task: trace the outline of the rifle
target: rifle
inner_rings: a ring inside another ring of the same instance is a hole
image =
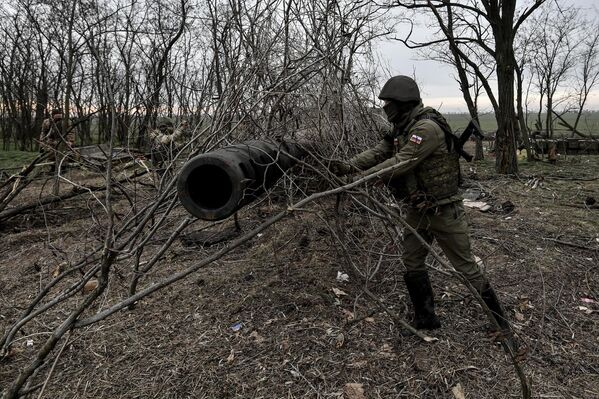
[[[473,158],[470,154],[463,149],[464,144],[469,140],[472,135],[482,140],[484,136],[477,122],[473,118],[462,133],[459,138],[455,136],[454,142],[457,153],[462,157],[468,162],[471,162]]]

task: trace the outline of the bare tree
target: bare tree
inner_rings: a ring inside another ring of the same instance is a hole
[[[539,85],[538,89],[545,99],[544,109],[546,113],[545,118],[545,130],[548,136],[552,137],[554,133],[553,118],[553,111],[557,103],[567,100],[563,95],[559,100],[555,98],[558,89],[564,84],[568,74],[576,63],[575,50],[573,40],[577,33],[579,22],[578,10],[572,7],[564,8],[556,2],[548,2],[540,14],[534,18],[533,24],[542,28],[535,30],[536,34],[531,49],[532,53],[532,62]]]
[[[578,59],[579,61],[575,67],[575,80],[576,84],[575,89],[576,109],[576,117],[572,131],[572,135],[576,134],[586,105],[591,92],[599,83],[599,32],[596,21],[595,21],[582,30],[580,47]]]
[[[425,43],[415,43],[408,37],[403,41],[412,45],[421,46],[439,43],[453,43],[452,47],[460,57],[478,76],[494,108],[498,126],[496,138],[496,169],[498,173],[508,174],[517,173],[518,169],[516,158],[516,139],[514,134],[513,123],[515,119],[514,108],[515,61],[514,42],[517,33],[522,24],[543,4],[545,0],[537,0],[517,14],[516,0],[504,1],[493,0],[454,2],[446,0],[432,1],[428,0],[420,1],[414,0],[410,2],[398,1],[394,5],[413,10],[430,10],[444,36]],[[474,53],[488,53],[495,62],[495,73],[497,80],[497,96],[483,73],[474,59],[461,49],[458,43],[478,49]],[[442,13],[446,13],[448,7],[453,14],[453,32],[449,32],[447,24],[447,16],[443,17]]]
[[[455,35],[453,10],[449,5],[445,9],[447,17],[446,28],[440,20],[442,30],[449,43],[441,43],[425,44],[424,50],[428,49],[429,51],[423,53],[425,57],[445,63],[454,67],[457,73],[456,82],[458,83],[471,118],[479,124],[479,112],[478,101],[483,87],[477,74],[468,63],[465,62],[460,52],[467,53],[469,59],[476,60],[479,67],[479,72],[483,74],[486,80],[490,79],[495,70],[492,61],[488,55],[477,53],[473,51],[468,46],[456,39]],[[482,160],[484,156],[482,141],[476,137],[476,150],[474,160]],[[448,48],[445,44],[449,44]]]

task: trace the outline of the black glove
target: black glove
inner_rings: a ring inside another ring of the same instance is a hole
[[[344,161],[335,160],[331,160],[329,163],[328,167],[331,172],[337,176],[343,176],[348,174],[352,172],[354,168],[348,163]]]

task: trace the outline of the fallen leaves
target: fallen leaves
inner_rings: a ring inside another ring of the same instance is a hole
[[[89,280],[84,286],[82,292],[83,295],[85,295],[91,292],[97,288],[98,286],[98,280],[96,279],[91,279],[93,280]]]
[[[585,306],[577,306],[576,309],[580,311],[582,311],[587,314],[592,314],[597,312],[598,311],[589,308]]]
[[[262,344],[265,340],[265,338],[260,335],[257,331],[252,331],[252,333],[248,336],[253,339],[253,341],[257,344]]]
[[[15,345],[13,345],[9,347],[5,355],[4,356],[5,359],[9,359],[10,360],[16,357],[20,354],[24,352],[23,348],[19,347]]]
[[[391,358],[395,357],[395,352],[394,354],[393,348],[390,344],[386,343],[384,343],[381,348],[379,352],[379,355],[382,357],[387,358]]]
[[[343,395],[344,399],[365,399],[365,392],[363,386],[363,384],[357,383],[348,383],[344,385]]]
[[[339,349],[344,346],[345,341],[345,337],[343,333],[339,333],[335,338],[335,346],[338,350]]]
[[[61,262],[53,269],[52,273],[52,277],[55,278],[59,276],[65,269],[67,265],[67,263],[65,262]]]
[[[231,349],[230,353],[226,360],[228,364],[233,362],[235,358],[234,349]]]
[[[354,313],[344,308],[342,308],[341,311],[343,313],[344,317],[347,321],[353,320],[355,317]]]
[[[457,384],[457,385],[453,387],[451,391],[455,399],[466,399],[464,391],[460,383]]]
[[[360,369],[364,368],[368,365],[368,361],[366,360],[360,360],[348,364],[347,367],[349,368],[356,369]]]

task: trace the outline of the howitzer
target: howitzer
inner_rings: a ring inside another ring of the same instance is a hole
[[[226,147],[194,157],[184,165],[178,177],[177,188],[179,199],[186,210],[193,215],[203,220],[221,220],[233,214],[245,205],[259,197],[264,191],[273,186],[284,173],[296,163],[296,159],[304,156],[306,152],[299,143],[287,141],[278,143],[254,140]]]
[[[473,118],[467,126],[460,136],[456,141],[456,149],[459,155],[463,157],[467,162],[471,162],[473,158],[470,154],[463,149],[464,144],[469,140],[472,135],[482,140],[484,136],[477,122]]]

